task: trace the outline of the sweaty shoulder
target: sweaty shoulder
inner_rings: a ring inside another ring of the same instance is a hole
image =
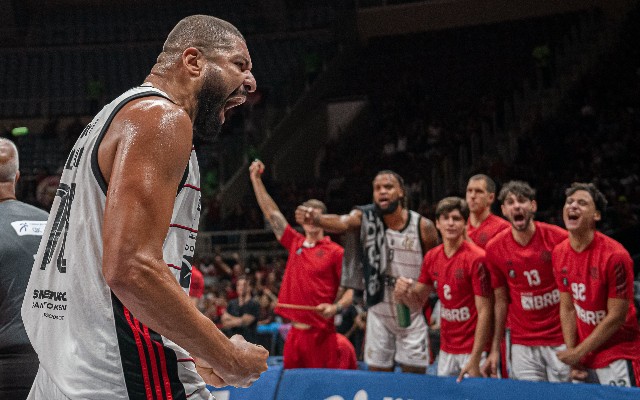
[[[157,96],[152,96],[133,100],[125,105],[115,116],[99,148],[98,155],[99,167],[108,183],[117,151],[124,157],[132,150],[139,149],[144,151],[147,158],[162,162],[165,157],[170,156],[180,163],[186,165],[191,149],[193,129],[191,120],[185,110],[165,98]]]

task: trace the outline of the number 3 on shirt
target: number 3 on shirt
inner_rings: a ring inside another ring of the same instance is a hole
[[[536,286],[540,285],[541,281],[539,274],[537,270],[534,269],[530,271],[524,271],[524,275],[525,275],[528,281],[529,286]]]

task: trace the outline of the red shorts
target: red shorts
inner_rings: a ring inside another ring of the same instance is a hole
[[[353,369],[357,368],[356,354],[352,344],[347,338],[335,332],[331,331],[313,328],[307,329],[300,329],[292,327],[287,336],[284,347],[283,354],[283,369],[306,368]]]

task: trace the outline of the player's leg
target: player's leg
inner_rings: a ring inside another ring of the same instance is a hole
[[[423,313],[412,313],[412,320],[410,325],[406,328],[400,328],[394,325],[394,331],[396,339],[395,344],[396,350],[395,359],[402,367],[403,372],[407,372],[425,374],[430,359],[429,352],[429,346],[428,329]]]
[[[538,346],[527,346],[516,344],[512,344],[511,349],[511,364],[512,368],[511,373],[511,377],[516,380],[537,381],[547,381],[547,374],[546,367]]]
[[[556,353],[566,349],[566,345],[563,344],[559,346],[545,346],[539,347],[546,364],[547,377],[549,382],[570,382],[570,375],[571,367],[559,360]]]
[[[304,336],[304,331],[293,327],[288,332],[286,340],[284,344],[283,353],[283,369],[305,368],[304,361],[301,357],[301,354],[305,354],[299,350],[299,343],[303,334]]]
[[[368,366],[369,370],[374,371],[392,371],[394,366],[395,341],[395,337],[392,332],[388,330],[386,325],[383,320],[386,316],[377,314],[371,308],[367,314],[365,342],[365,350],[364,359]]]

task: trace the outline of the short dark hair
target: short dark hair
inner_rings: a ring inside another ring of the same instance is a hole
[[[210,50],[231,46],[233,38],[238,38],[245,42],[244,37],[237,28],[230,23],[221,19],[212,16],[204,15],[191,15],[180,20],[168,35],[162,49],[163,53],[181,52],[188,47],[194,47],[203,50]]]
[[[463,199],[459,197],[446,197],[438,202],[435,212],[435,218],[438,219],[441,215],[450,213],[455,210],[459,210],[460,214],[461,214],[465,221],[467,221],[469,216],[470,212],[467,202]]]
[[[328,213],[327,212],[327,208],[324,202],[321,201],[316,199],[309,199],[302,204],[303,206],[308,207],[319,209],[321,210],[322,214]]]
[[[486,188],[489,193],[495,193],[496,191],[496,185],[493,179],[491,179],[488,175],[482,174],[476,174],[469,178],[469,181],[476,180],[484,180],[486,184]]]
[[[403,207],[403,208],[407,208],[408,201],[407,198],[407,193],[405,185],[404,180],[399,174],[391,170],[386,169],[388,170],[380,170],[376,175],[374,178],[375,181],[375,178],[381,175],[390,175],[394,176],[399,183],[400,186],[404,195],[400,203]]]
[[[536,192],[527,182],[523,181],[516,180],[512,180],[503,185],[498,196],[498,199],[502,204],[506,198],[510,193],[518,196],[522,196],[530,200],[535,200]]]
[[[598,211],[603,215],[605,213],[608,201],[602,192],[592,183],[573,182],[570,187],[566,189],[565,194],[567,198],[572,195],[576,192],[581,190],[586,191],[589,193],[593,200],[597,211]]]

